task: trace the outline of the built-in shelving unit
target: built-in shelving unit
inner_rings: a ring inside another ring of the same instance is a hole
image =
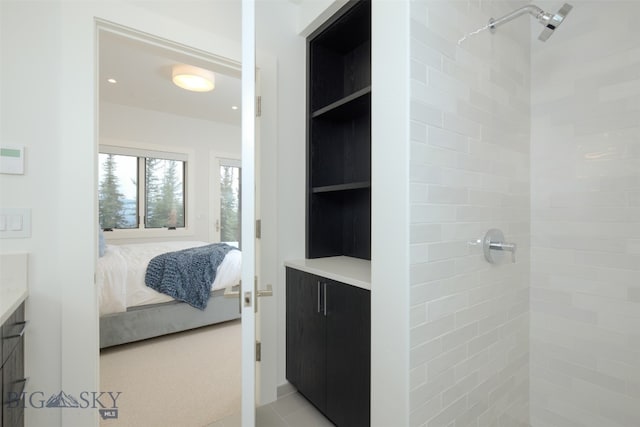
[[[369,1],[353,1],[349,3],[308,38],[308,53],[307,190],[307,259],[342,255],[370,260],[371,247],[371,6]]]
[[[307,140],[306,259],[286,262],[286,348],[287,356],[286,377],[297,389],[338,427],[365,427],[370,425],[370,358],[371,280],[370,276],[371,238],[371,1],[347,1],[349,2],[307,38]]]

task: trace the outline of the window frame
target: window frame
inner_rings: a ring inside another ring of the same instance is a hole
[[[242,162],[238,154],[227,152],[214,151],[212,150],[209,157],[209,197],[211,198],[209,204],[209,241],[214,242],[221,242],[221,228],[216,229],[216,221],[221,221],[220,213],[221,211],[221,203],[220,173],[219,168],[223,165],[229,166],[242,167]]]
[[[116,229],[106,232],[106,239],[161,238],[194,236],[194,196],[193,191],[194,185],[189,184],[195,179],[194,163],[195,157],[194,151],[180,147],[174,147],[140,144],[115,145],[111,144],[99,144],[98,154],[107,154],[131,156],[136,157],[138,162],[138,183],[143,183],[137,187],[138,228]],[[144,222],[146,213],[145,186],[145,168],[140,166],[146,157],[180,161],[184,161],[183,179],[184,191],[183,195],[185,227],[170,229],[166,227],[160,228],[145,228]]]

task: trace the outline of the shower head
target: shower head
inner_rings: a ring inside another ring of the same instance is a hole
[[[495,33],[497,27],[516,18],[521,15],[528,13],[536,18],[545,28],[539,36],[538,39],[542,41],[546,41],[560,25],[564,20],[573,7],[569,4],[565,3],[556,14],[546,12],[534,5],[528,5],[514,11],[500,18],[495,20],[492,17],[489,21],[490,32]]]
[[[545,13],[543,16],[538,18],[539,22],[545,26],[542,32],[539,36],[538,39],[542,41],[546,41],[554,32],[560,25],[564,20],[572,8],[572,5],[565,3],[556,14],[553,15]]]

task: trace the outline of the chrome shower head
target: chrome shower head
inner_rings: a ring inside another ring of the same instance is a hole
[[[539,36],[538,39],[542,41],[546,41],[560,25],[564,20],[572,8],[572,5],[565,3],[556,14],[553,15],[545,13],[543,16],[538,18],[539,22],[545,26],[544,30],[542,32]]]
[[[528,13],[536,18],[545,28],[537,39],[542,41],[546,41],[560,25],[564,20],[573,7],[569,4],[565,3],[556,14],[547,13],[535,5],[528,5],[514,11],[500,18],[495,20],[491,18],[488,25],[491,33],[495,33],[497,27],[505,23],[510,21],[523,14]]]

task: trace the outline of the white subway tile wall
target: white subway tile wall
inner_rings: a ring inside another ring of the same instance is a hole
[[[411,249],[410,272],[411,287],[410,426],[443,427],[489,426],[512,427],[529,425],[529,342],[530,146],[530,27],[524,18],[519,24],[503,27],[494,36],[485,30],[458,43],[465,35],[485,25],[492,16],[497,17],[525,4],[521,2],[414,0],[411,4],[410,40],[411,52]],[[519,245],[515,264],[506,256],[497,266],[487,263],[477,242],[491,228],[502,228],[507,239]],[[585,300],[578,313],[590,311]]]
[[[640,202],[640,46],[640,1],[574,1],[574,8],[563,25],[547,43],[532,44],[532,117],[531,156],[532,190],[531,339],[531,425],[537,427],[640,427]],[[545,2],[543,8],[560,6]]]

